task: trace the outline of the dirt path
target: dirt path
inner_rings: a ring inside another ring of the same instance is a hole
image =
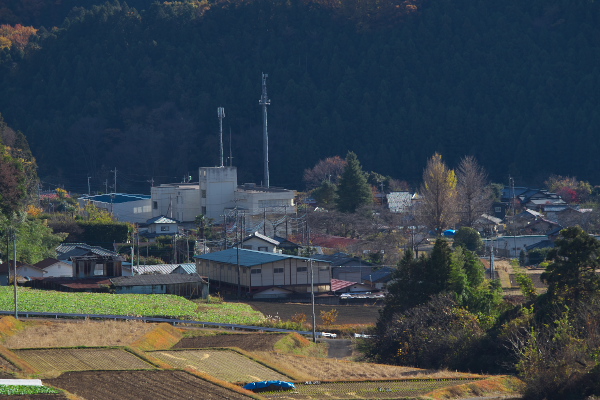
[[[328,358],[343,359],[352,356],[352,341],[347,339],[321,339],[318,341],[324,342],[328,344]]]

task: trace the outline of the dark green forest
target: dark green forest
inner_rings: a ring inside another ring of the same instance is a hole
[[[24,49],[6,48],[0,53],[0,111],[8,124],[26,134],[45,181],[63,183],[72,190],[87,191],[87,175],[91,176],[92,190],[103,190],[115,167],[119,172],[118,191],[149,191],[150,182],[179,181],[190,174],[196,179],[197,167],[216,165],[219,159],[217,107],[223,106],[226,156],[231,132],[233,164],[238,166],[240,182],[262,181],[261,72],[268,73],[271,185],[302,189],[302,172],[325,157],[355,152],[365,168],[406,181],[416,186],[429,156],[438,151],[452,168],[464,155],[474,155],[495,182],[506,182],[510,173],[518,185],[540,185],[549,174],[571,175],[595,183],[600,182],[598,159],[600,124],[600,3],[586,0],[545,0],[492,2],[480,0],[422,0],[410,2],[365,0],[333,1],[246,1],[153,3],[140,1],[72,9],[57,29],[55,18],[23,14],[22,24],[44,24]],[[15,24],[20,15],[15,12],[12,19],[0,21]],[[72,1],[79,7],[93,2]]]

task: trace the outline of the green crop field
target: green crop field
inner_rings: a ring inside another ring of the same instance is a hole
[[[140,294],[77,293],[49,291],[26,288],[18,288],[18,312],[44,312],[140,316],[157,316],[211,322],[242,324],[257,324],[264,318],[261,313],[253,310],[250,306],[241,303],[199,304],[176,295],[156,294],[152,295]],[[0,287],[0,310],[14,310],[14,296],[12,287]]]
[[[25,395],[48,394],[56,394],[61,393],[61,391],[50,387],[40,386],[13,385],[12,385],[0,385],[0,395],[6,395],[4,396],[15,395]]]
[[[283,391],[265,392],[259,393],[263,396],[272,399],[310,400],[330,398],[341,399],[383,399],[416,398],[437,389],[469,383],[475,380],[462,380],[450,379],[444,380],[422,379],[412,379],[410,380],[384,381],[358,382],[333,382],[310,384],[296,383],[296,389],[292,391]]]
[[[118,349],[91,348],[87,349],[83,348],[76,348],[72,349],[67,348],[63,349],[41,349],[13,350],[17,355],[42,373],[57,371],[61,372],[68,371],[111,370],[127,370],[154,369],[155,367],[147,362],[124,350]]]
[[[149,353],[153,356],[175,367],[181,368],[190,367],[229,382],[248,382],[268,380],[289,380],[290,378],[284,375],[234,351],[228,350],[176,350],[174,351],[157,351]]]

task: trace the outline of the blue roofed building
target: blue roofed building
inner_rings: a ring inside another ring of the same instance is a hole
[[[223,291],[236,292],[239,283],[242,292],[250,295],[274,287],[286,290],[293,294],[304,293],[310,293],[312,280],[315,293],[322,293],[329,292],[331,288],[331,273],[330,262],[309,259],[309,258],[237,248],[232,248],[227,250],[195,256],[197,272],[201,277],[207,277],[210,282],[211,287],[218,287]]]
[[[82,208],[87,204],[92,204],[113,214],[116,219],[123,222],[140,223],[145,223],[148,219],[152,218],[152,202],[151,195],[117,193],[109,193],[111,194],[93,195],[84,195],[77,200]]]

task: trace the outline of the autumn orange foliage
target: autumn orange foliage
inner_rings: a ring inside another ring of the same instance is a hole
[[[24,49],[30,41],[31,36],[36,34],[38,30],[33,27],[29,26],[23,26],[19,24],[13,26],[4,24],[0,26],[0,48],[15,46],[20,49]]]

